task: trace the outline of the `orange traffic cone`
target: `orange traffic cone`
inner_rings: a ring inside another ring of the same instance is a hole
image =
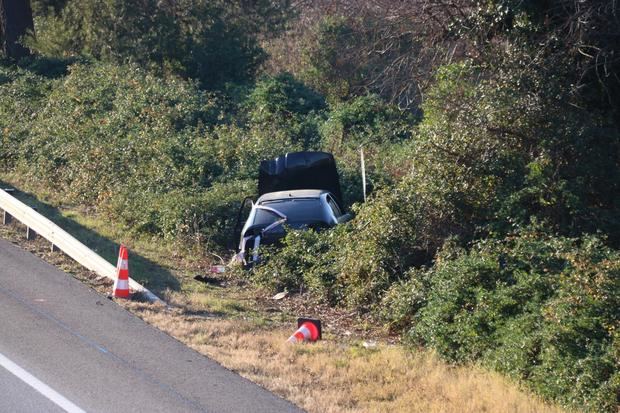
[[[120,248],[118,261],[117,266],[117,277],[114,284],[114,288],[113,295],[119,298],[128,298],[130,294],[129,291],[129,282],[128,259],[128,252],[126,247],[121,244]]]
[[[311,319],[303,318],[298,318],[298,328],[295,332],[286,342],[295,343],[305,341],[315,341],[321,339],[321,324],[320,320]]]

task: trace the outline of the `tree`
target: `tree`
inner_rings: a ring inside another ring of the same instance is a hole
[[[17,59],[31,54],[28,49],[19,43],[20,38],[25,35],[29,31],[34,31],[34,27],[31,8],[29,0],[0,0],[0,45],[2,53],[9,58]]]
[[[37,14],[37,40],[30,44],[33,50],[48,57],[57,57],[82,55],[105,61],[117,63],[137,63],[160,74],[173,74],[198,80],[204,89],[220,89],[228,82],[243,82],[251,80],[266,56],[258,41],[281,30],[289,12],[288,0],[104,0],[34,0],[34,9]]]

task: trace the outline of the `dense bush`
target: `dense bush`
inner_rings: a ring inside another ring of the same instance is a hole
[[[359,40],[352,28],[343,17],[335,16],[328,16],[317,23],[306,38],[302,40],[301,54],[304,70],[300,73],[300,77],[335,102],[350,97],[354,85],[360,82],[363,73],[349,61],[342,58],[348,49]]]
[[[247,116],[247,122],[256,128],[274,130],[285,130],[291,141],[304,147],[318,147],[318,125],[320,121],[320,112],[325,109],[325,101],[323,97],[289,74],[281,74],[274,77],[264,77],[260,79],[241,105]]]
[[[331,104],[325,119],[319,126],[322,149],[333,154],[338,158],[344,202],[347,206],[363,200],[360,158],[360,150],[364,150],[368,188],[368,192],[393,186],[403,174],[402,167],[406,162],[403,158],[408,157],[406,144],[412,140],[412,126],[415,122],[415,117],[399,110],[395,106],[387,104],[375,95],[356,97],[349,101]]]
[[[134,65],[120,66],[97,63],[81,63],[70,66],[67,77],[50,80],[20,68],[2,68],[0,88],[3,96],[11,97],[0,102],[0,129],[4,143],[0,151],[4,170],[14,170],[24,177],[61,195],[68,201],[92,207],[123,222],[134,232],[159,234],[174,239],[190,239],[209,244],[213,248],[222,248],[230,244],[239,202],[246,196],[254,194],[258,161],[285,152],[306,147],[305,136],[291,133],[322,105],[320,98],[290,78],[267,79],[259,84],[240,105],[247,108],[248,117],[244,123],[228,123],[227,117],[220,113],[220,100],[188,82],[173,78],[160,79]],[[294,121],[280,123],[267,121],[281,115],[285,110]],[[265,92],[284,87],[282,94]]]
[[[7,170],[14,165],[19,156],[20,146],[30,135],[30,123],[47,102],[47,98],[52,89],[50,80],[23,69],[0,66],[0,89],[2,98],[0,100],[0,166],[3,170]]]
[[[533,227],[500,241],[480,241],[469,251],[447,246],[438,256],[435,265],[425,273],[413,273],[412,278],[425,282],[425,304],[413,317],[411,337],[436,349],[451,360],[462,362],[480,360],[486,365],[526,382],[542,394],[575,407],[589,406],[592,411],[612,411],[618,402],[617,397],[620,383],[618,379],[620,314],[620,255],[604,246],[598,238],[589,237],[579,241],[545,235]]]
[[[99,197],[107,198],[118,187],[128,183],[129,178],[146,190],[160,192],[190,185],[209,185],[208,176],[205,171],[200,136],[207,126],[215,122],[217,114],[214,99],[184,82],[159,79],[146,74],[135,66],[85,65],[79,64],[71,67],[70,75],[56,83],[44,107],[30,119],[30,137],[22,145],[23,172],[34,179],[45,180],[52,188],[64,191],[75,201],[92,203]]]
[[[411,150],[411,168],[418,196],[429,197],[460,224],[459,234],[466,240],[485,232],[504,234],[517,225],[526,225],[533,215],[560,233],[572,236],[604,230],[612,244],[617,245],[620,220],[618,151],[620,147],[620,133],[609,120],[594,112],[589,113],[571,105],[568,93],[559,82],[560,76],[556,73],[554,77],[536,61],[526,60],[526,51],[515,49],[497,57],[504,59],[504,65],[491,77],[480,79],[481,74],[487,72],[487,68],[466,63],[442,67],[423,107],[425,115]]]
[[[212,89],[222,87],[225,82],[250,81],[266,56],[259,45],[257,36],[268,26],[275,31],[288,12],[287,2],[256,2],[250,5],[245,2],[201,1],[179,1],[171,3],[152,0],[69,0],[61,4],[54,4],[55,8],[45,8],[46,4],[36,4],[35,11],[40,12],[35,16],[36,38],[30,40],[30,46],[39,52],[49,56],[83,55],[118,63],[136,63],[163,73],[174,73],[186,77],[200,80],[202,86]]]
[[[199,89],[196,84],[176,78],[160,78],[137,66],[82,62],[69,66],[66,76],[45,77],[34,74],[50,60],[40,59],[29,63],[26,68],[2,67],[0,91],[11,99],[0,100],[0,128],[3,143],[0,154],[4,170],[13,170],[33,182],[59,194],[68,201],[91,207],[122,221],[134,232],[158,234],[173,239],[192,239],[218,249],[230,245],[239,201],[256,193],[255,182],[259,160],[277,156],[288,151],[320,147],[318,127],[323,122],[321,112],[325,107],[322,97],[287,75],[264,78],[234,101],[238,115],[234,120],[221,110],[230,108],[231,103]]]
[[[335,278],[330,267],[338,255],[334,248],[337,233],[333,232],[318,233],[310,229],[310,231],[289,231],[283,241],[280,249],[266,248],[260,253],[265,264],[258,267],[252,272],[252,278],[258,283],[275,291],[281,291],[285,289],[292,292],[309,292],[322,299],[333,303],[337,301],[338,293],[334,287],[335,283]]]

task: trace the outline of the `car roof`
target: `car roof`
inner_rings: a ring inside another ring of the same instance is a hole
[[[273,159],[260,161],[258,180],[258,196],[273,192],[310,189],[320,189],[328,191],[340,202],[341,190],[335,160],[332,154],[324,152],[304,151],[300,152],[290,152]]]
[[[287,199],[296,198],[319,198],[323,194],[330,194],[330,192],[326,190],[306,189],[302,190],[296,190],[282,191],[267,193],[258,198],[257,203],[261,203],[265,201],[270,201]]]

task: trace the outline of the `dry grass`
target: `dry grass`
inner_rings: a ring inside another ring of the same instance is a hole
[[[146,321],[227,367],[311,412],[560,412],[559,408],[544,403],[499,375],[474,366],[457,367],[446,364],[431,352],[422,350],[412,351],[403,346],[380,342],[375,349],[362,346],[362,338],[355,333],[349,337],[334,333],[327,327],[323,341],[312,344],[290,345],[285,342],[294,329],[294,316],[286,311],[286,304],[276,311],[262,305],[256,293],[240,287],[231,286],[222,288],[195,282],[191,275],[204,268],[205,263],[195,257],[187,261],[170,247],[159,247],[157,243],[123,238],[146,263],[143,268],[156,285],[159,275],[178,279],[179,289],[160,291],[171,306],[165,307],[136,302],[118,301]],[[47,242],[40,239],[30,242],[24,240],[23,228],[15,224],[0,227],[0,237],[9,239],[91,285],[103,294],[110,291],[110,281],[99,279],[60,253],[51,253]],[[62,215],[78,226],[86,226],[90,237],[89,243],[98,243],[97,233],[106,243],[119,239],[117,231],[107,223],[74,210],[62,210]],[[74,235],[79,237],[82,232],[76,227]]]
[[[409,351],[399,345],[379,344],[375,349],[367,349],[358,341],[338,342],[327,336],[326,340],[312,344],[290,345],[284,341],[293,332],[279,327],[271,328],[261,327],[247,321],[214,319],[185,315],[182,310],[154,311],[150,305],[132,303],[130,308],[146,321],[184,342],[199,352],[207,355],[229,368],[275,392],[311,412],[560,412],[560,409],[550,406],[523,392],[500,376],[475,367],[450,367],[429,351]]]

